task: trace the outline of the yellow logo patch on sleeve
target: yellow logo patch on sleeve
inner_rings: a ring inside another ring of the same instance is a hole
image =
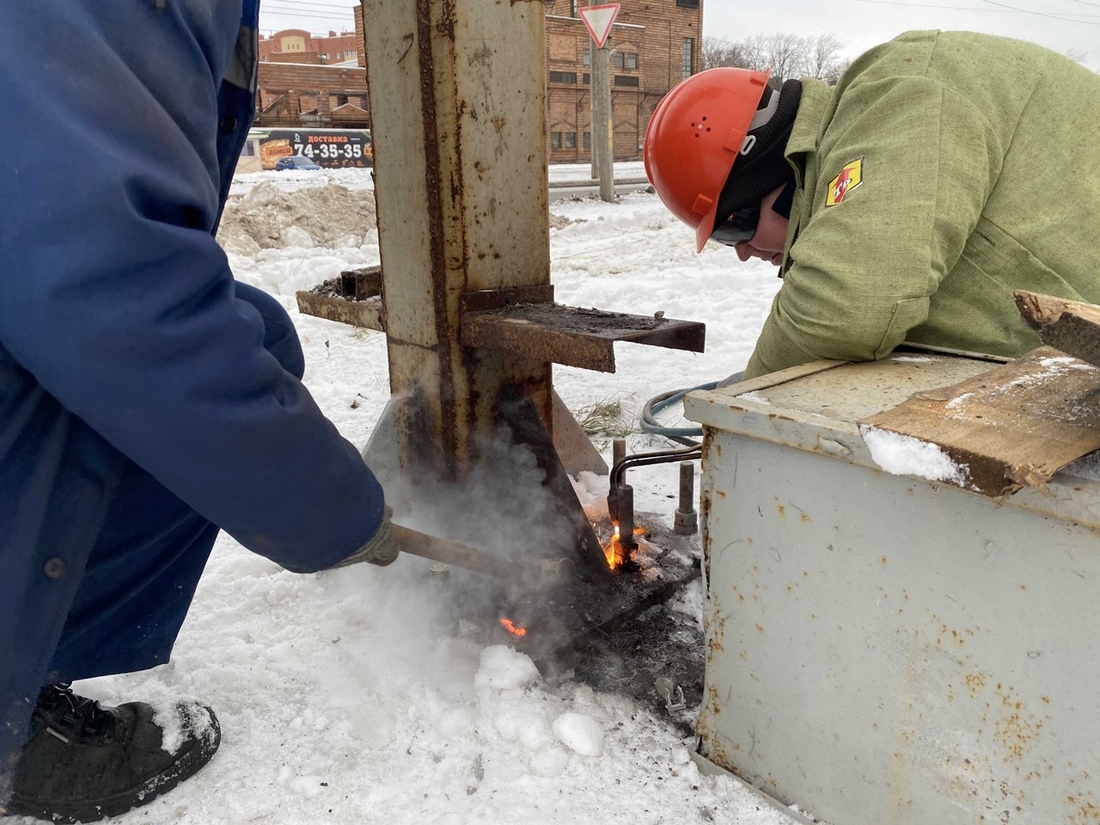
[[[830,181],[826,194],[825,207],[836,206],[842,202],[847,195],[862,183],[862,157],[845,165],[837,176]]]

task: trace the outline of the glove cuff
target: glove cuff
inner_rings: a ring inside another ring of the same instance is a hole
[[[369,541],[349,557],[335,564],[332,568],[340,568],[363,562],[384,566],[391,564],[397,557],[399,553],[392,536],[391,525],[392,508],[386,504],[381,524]]]

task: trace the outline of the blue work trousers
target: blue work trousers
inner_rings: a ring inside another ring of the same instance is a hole
[[[126,461],[119,490],[108,511],[104,525],[88,561],[51,664],[47,684],[147,669],[167,662],[219,529],[184,503],[133,462]],[[256,288],[237,282],[236,297],[253,305],[263,318],[265,330],[264,347],[297,379],[304,375],[304,360],[298,336],[286,311],[274,298]]]

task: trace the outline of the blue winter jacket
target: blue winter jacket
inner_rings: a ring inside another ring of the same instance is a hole
[[[0,807],[7,796],[4,778],[21,745],[30,706],[42,683],[74,590],[128,457],[181,499],[247,547],[294,571],[314,571],[346,558],[373,535],[383,515],[382,490],[354,447],[340,436],[303,387],[263,347],[263,324],[252,306],[234,298],[232,274],[213,235],[252,113],[257,0],[204,0],[3,0],[0,4],[0,354]]]

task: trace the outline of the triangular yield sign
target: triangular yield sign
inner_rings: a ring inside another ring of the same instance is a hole
[[[597,47],[602,49],[610,32],[620,7],[619,3],[591,6],[578,9],[579,14]]]

